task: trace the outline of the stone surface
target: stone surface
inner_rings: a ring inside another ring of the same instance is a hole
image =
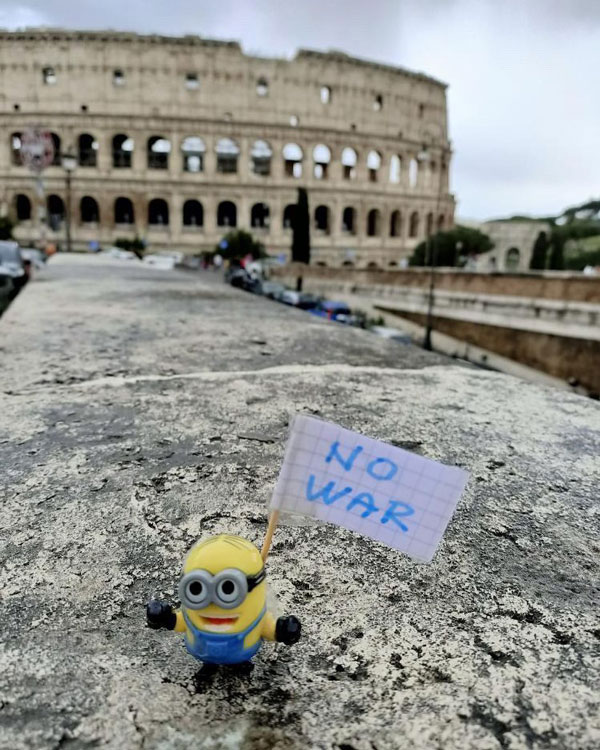
[[[2,620],[0,663],[0,746],[5,750],[111,748],[321,748],[329,750],[595,748],[600,744],[599,720],[598,519],[600,407],[591,401],[494,373],[476,370],[232,290],[210,275],[153,271],[135,263],[59,257],[17,300],[0,321],[3,496],[0,504]],[[196,679],[198,664],[186,654],[179,635],[144,628],[144,602],[155,593],[174,599],[183,554],[198,537],[220,531],[239,533],[260,544],[265,529],[266,506],[281,461],[289,418],[302,410],[472,471],[470,483],[432,565],[418,565],[394,551],[339,528],[292,521],[279,526],[267,570],[279,611],[300,616],[305,636],[296,648],[265,646],[249,678],[220,673],[207,683]]]

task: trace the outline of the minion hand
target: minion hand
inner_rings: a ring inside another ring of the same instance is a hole
[[[294,616],[289,616],[287,617],[280,617],[277,619],[275,633],[275,639],[277,642],[281,642],[287,645],[293,645],[299,641],[301,634],[301,622]]]
[[[147,624],[149,628],[156,629],[165,628],[172,631],[175,627],[177,618],[171,607],[168,603],[156,600],[152,600],[146,605]]]

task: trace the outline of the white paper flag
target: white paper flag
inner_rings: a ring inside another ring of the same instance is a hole
[[[360,533],[403,551],[413,558],[427,563],[432,559],[468,479],[468,473],[456,467],[450,467],[319,419],[298,414],[293,420],[282,466],[271,502],[271,508],[304,515],[339,525]]]

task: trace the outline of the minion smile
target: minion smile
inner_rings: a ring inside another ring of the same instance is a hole
[[[199,617],[205,630],[213,632],[227,632],[235,623],[239,617],[239,615],[232,615],[228,616],[211,617],[203,616]]]

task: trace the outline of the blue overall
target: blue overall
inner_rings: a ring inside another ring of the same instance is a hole
[[[259,623],[265,615],[266,607],[264,607],[258,617],[244,630],[238,633],[213,633],[200,630],[192,624],[184,610],[182,612],[188,629],[194,638],[190,643],[189,634],[185,635],[185,646],[190,654],[202,662],[216,664],[236,664],[245,662],[251,659],[259,649],[263,641],[260,636],[255,644],[248,648],[244,648],[244,639]]]

